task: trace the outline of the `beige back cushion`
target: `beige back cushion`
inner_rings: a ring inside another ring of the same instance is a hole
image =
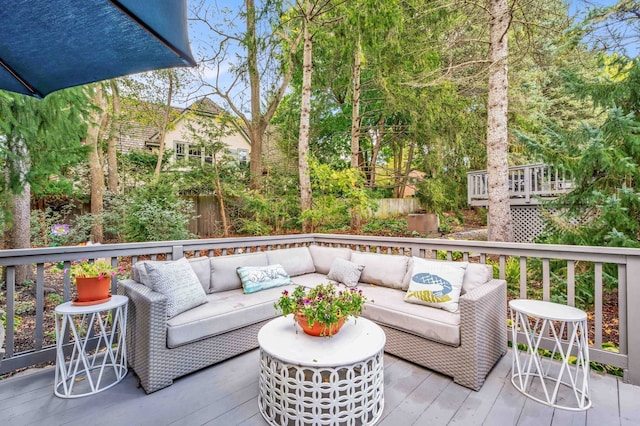
[[[307,247],[295,247],[297,248],[282,249],[264,252],[266,253],[269,265],[281,264],[290,277],[316,272],[315,267],[310,251]]]
[[[361,282],[395,288],[402,289],[407,271],[408,264],[410,258],[406,256],[355,252],[351,254],[351,262],[365,266],[360,278]]]
[[[328,274],[335,258],[341,258],[345,260],[350,260],[351,254],[351,249],[347,248],[329,247],[314,245],[308,246],[312,257],[316,272],[323,274]]]
[[[493,267],[487,264],[469,263],[467,267],[462,285],[462,290],[461,294],[464,294],[490,281],[493,277]]]
[[[242,288],[241,281],[236,271],[238,267],[247,266],[268,266],[267,255],[263,252],[238,255],[212,257],[210,260],[211,264],[211,289],[210,293],[216,293],[218,292]]]

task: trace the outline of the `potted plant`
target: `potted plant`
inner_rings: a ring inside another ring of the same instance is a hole
[[[78,297],[73,303],[78,304],[87,305],[101,303],[105,301],[110,297],[109,294],[111,287],[111,278],[123,272],[121,267],[115,268],[105,261],[99,260],[95,261],[91,261],[87,259],[83,259],[79,261],[73,261],[69,269],[69,276],[76,281]]]
[[[357,318],[363,310],[367,298],[360,289],[352,288],[339,289],[332,283],[324,285],[319,285],[314,288],[306,288],[300,285],[290,294],[288,290],[284,290],[281,296],[274,305],[277,310],[281,311],[284,316],[293,314],[296,321],[305,333],[316,336],[330,336],[337,333],[349,316]]]

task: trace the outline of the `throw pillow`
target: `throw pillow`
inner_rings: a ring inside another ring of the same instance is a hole
[[[453,265],[449,262],[427,261],[423,259],[415,258],[411,278],[407,292],[405,296],[405,301],[411,303],[416,303],[443,309],[452,312],[458,311],[458,304],[467,262],[460,262],[460,265]]]
[[[176,261],[164,263],[145,263],[145,268],[153,291],[159,292],[167,297],[167,317],[171,318],[183,312],[207,302],[206,296],[205,292],[196,275],[186,258],[182,258]]]
[[[277,264],[266,266],[246,266],[237,268],[237,273],[240,278],[245,295],[247,294],[275,287],[288,285],[293,283],[290,277],[284,269],[283,265]]]
[[[342,283],[350,287],[355,287],[358,283],[363,270],[366,266],[357,264],[341,258],[335,258],[327,276],[328,279]]]

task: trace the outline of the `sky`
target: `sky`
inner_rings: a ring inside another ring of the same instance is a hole
[[[203,53],[207,46],[211,44],[209,37],[210,31],[201,23],[197,23],[190,19],[189,28],[192,51],[197,60],[201,58]],[[596,6],[609,6],[615,4],[616,0],[567,0],[569,5],[569,13],[576,19],[581,19],[585,14],[586,8]],[[242,7],[243,1],[241,0],[205,0],[205,4],[215,5],[216,4],[220,7],[226,7],[233,10]],[[229,66],[221,66],[221,72],[220,79],[222,83],[228,85],[231,81],[231,75],[229,72]],[[217,70],[211,69],[200,70],[208,80],[212,83]],[[638,48],[636,42],[626,47],[628,56],[637,56],[638,52]],[[191,8],[194,4],[199,4],[199,0],[188,0],[188,7]],[[207,91],[200,91],[198,96],[202,96]],[[191,103],[191,100],[185,100],[184,103]],[[219,102],[218,98],[213,100]],[[237,96],[243,95],[240,92]],[[239,25],[244,25],[240,22]]]

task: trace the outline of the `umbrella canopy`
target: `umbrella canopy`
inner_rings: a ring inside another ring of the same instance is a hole
[[[12,0],[3,2],[0,12],[0,89],[40,97],[61,89],[130,74],[156,69],[196,65],[190,50],[186,20],[186,0]]]

